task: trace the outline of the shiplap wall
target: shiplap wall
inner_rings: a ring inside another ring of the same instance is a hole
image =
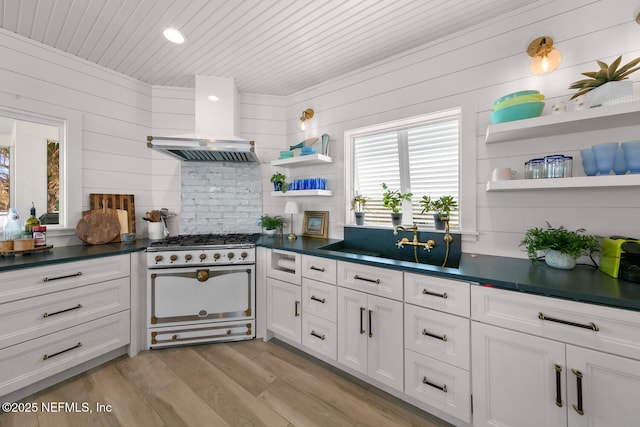
[[[82,118],[82,210],[89,209],[89,193],[115,193],[134,194],[138,220],[141,214],[152,206],[151,191],[152,170],[151,158],[145,144],[145,137],[151,125],[151,87],[145,84],[1,29],[0,31],[0,95],[16,98],[18,104],[44,104],[80,113]],[[80,243],[72,230],[65,233],[49,233],[48,242],[57,245],[76,244]],[[136,225],[142,232],[146,232],[146,225],[140,220]],[[29,212],[22,212],[23,217]]]
[[[640,132],[640,126],[507,143],[485,145],[484,138],[494,100],[504,94],[525,89],[538,89],[548,97],[545,115],[556,100],[567,100],[574,91],[568,89],[570,83],[581,78],[580,72],[596,70],[598,59],[609,62],[622,53],[625,62],[640,55],[640,26],[634,21],[640,6],[635,0],[615,0],[587,1],[571,0],[560,2],[538,2],[525,9],[453,35],[309,89],[292,95],[287,106],[287,141],[292,144],[307,137],[328,133],[332,136],[332,155],[336,162],[325,169],[332,189],[339,191],[333,198],[300,200],[304,209],[330,210],[330,237],[341,237],[340,223],[344,221],[343,162],[343,133],[348,130],[427,113],[447,104],[448,99],[462,97],[475,107],[475,139],[462,141],[462,151],[475,150],[476,173],[472,180],[477,200],[477,237],[463,243],[463,251],[517,257],[526,257],[518,244],[527,228],[545,225],[545,221],[571,228],[585,227],[589,233],[604,235],[619,234],[640,236],[640,194],[637,188],[538,191],[498,193],[485,193],[485,185],[494,167],[510,167],[522,173],[523,162],[531,158],[561,152],[575,155],[574,175],[583,175],[578,150],[596,143],[637,139]],[[551,36],[564,56],[559,70],[543,77],[529,75],[526,48],[531,41],[541,35]],[[297,131],[297,119],[303,109],[311,107],[316,111],[307,134]]]

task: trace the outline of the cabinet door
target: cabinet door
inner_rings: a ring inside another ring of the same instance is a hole
[[[305,314],[309,313],[327,320],[334,323],[336,322],[337,306],[337,286],[328,284],[305,278],[302,278],[302,309]]]
[[[472,321],[472,376],[474,408],[473,418],[475,426],[527,427],[564,426],[567,422],[566,396],[565,345],[558,342],[479,323]],[[557,381],[559,381],[560,396],[557,396]],[[556,365],[562,370],[557,374]]]
[[[368,336],[367,332],[368,328],[367,319],[367,295],[361,292],[351,290],[343,288],[338,288],[338,361],[344,365],[361,373],[367,374],[367,344]]]
[[[594,427],[637,427],[640,423],[637,406],[640,395],[640,361],[633,360],[600,352],[567,345],[567,383],[569,427],[587,426]]]
[[[368,305],[366,322],[368,326],[368,375],[378,381],[403,392],[404,377],[403,332],[403,303],[372,295],[368,295]]]
[[[300,286],[267,277],[267,328],[283,337],[299,343],[301,342],[301,288]]]

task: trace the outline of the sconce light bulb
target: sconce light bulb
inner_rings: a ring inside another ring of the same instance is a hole
[[[301,131],[306,131],[307,127],[306,120],[300,120],[299,126]]]

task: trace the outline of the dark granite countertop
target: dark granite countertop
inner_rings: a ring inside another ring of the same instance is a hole
[[[14,256],[0,256],[0,272],[9,270],[20,269],[80,260],[89,258],[109,256],[134,252],[145,250],[149,243],[148,239],[139,239],[130,243],[113,243],[98,245],[81,245],[60,247],[56,247],[46,250]]]
[[[327,239],[299,238],[291,242],[285,238],[263,236],[258,242],[259,246],[290,251],[381,267],[419,273],[425,273],[447,278],[467,281],[506,289],[621,308],[640,311],[640,283],[636,283],[615,279],[590,266],[578,265],[574,270],[560,270],[549,267],[543,262],[534,264],[527,259],[512,258],[484,255],[462,254],[459,268],[446,268],[424,264],[325,250],[318,248],[340,241]]]

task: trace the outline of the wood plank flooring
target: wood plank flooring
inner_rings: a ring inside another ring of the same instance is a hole
[[[223,426],[307,427],[312,426],[405,426],[446,427],[450,425],[276,340],[266,343],[260,340],[163,349],[143,352],[133,358],[124,356],[26,398],[22,402],[87,402],[92,412],[26,413],[0,413],[0,426],[14,427],[132,426],[136,427]],[[112,411],[98,412],[95,406],[99,403],[111,405]]]

